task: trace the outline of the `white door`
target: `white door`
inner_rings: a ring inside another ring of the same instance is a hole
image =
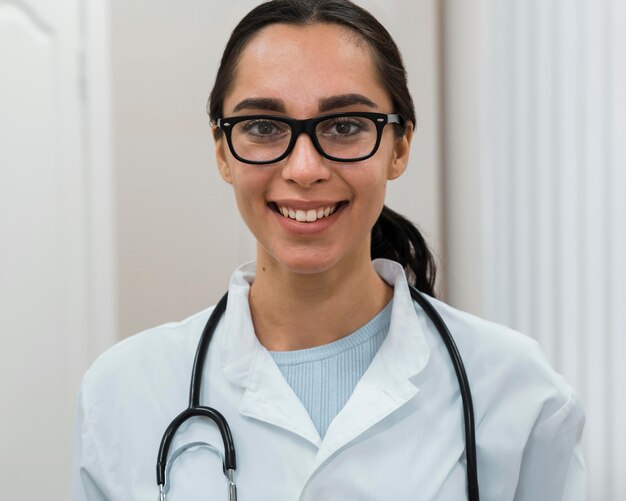
[[[0,339],[0,392],[2,404],[0,415],[0,486],[2,498],[18,500],[67,500],[72,440],[73,410],[79,379],[88,359],[86,312],[86,206],[81,115],[79,0],[34,0],[0,1]]]

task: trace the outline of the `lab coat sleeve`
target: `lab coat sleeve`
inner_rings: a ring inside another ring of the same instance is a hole
[[[78,397],[72,466],[70,492],[70,501],[107,501],[107,498],[102,491],[92,473],[90,464],[97,464],[96,456],[97,451],[89,439],[88,419],[86,417],[83,402],[83,389],[82,386]]]
[[[554,414],[547,419],[536,424],[525,447],[514,501],[587,501],[586,469],[581,446],[581,439],[584,422],[584,413],[570,389],[566,403]]]

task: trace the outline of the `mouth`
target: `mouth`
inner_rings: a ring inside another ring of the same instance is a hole
[[[342,201],[337,203],[322,206],[314,208],[300,209],[284,205],[280,205],[274,202],[269,202],[268,207],[284,217],[302,223],[311,223],[330,217],[343,207],[349,203],[346,201]]]

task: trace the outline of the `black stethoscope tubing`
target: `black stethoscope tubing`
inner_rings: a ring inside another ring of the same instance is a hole
[[[421,306],[435,326],[448,351],[456,374],[461,395],[463,408],[466,448],[467,488],[469,501],[479,501],[479,494],[476,449],[475,423],[472,396],[469,383],[462,358],[447,326],[439,314],[429,301],[416,288],[410,287],[411,297]]]
[[[215,409],[200,405],[200,398],[202,379],[208,348],[214,332],[226,308],[228,293],[226,293],[216,305],[203,331],[198,345],[192,370],[188,408],[178,415],[167,428],[162,438],[158,453],[157,468],[157,483],[161,490],[165,484],[165,475],[168,455],[171,443],[176,432],[184,422],[193,417],[204,417],[214,421],[220,432],[224,445],[224,471],[236,471],[236,453],[229,425],[224,417]],[[469,501],[479,501],[479,494],[476,453],[475,423],[471,390],[461,355],[446,324],[433,306],[417,289],[410,287],[411,296],[423,309],[435,326],[443,341],[450,356],[457,378],[462,400],[466,449],[467,487]]]

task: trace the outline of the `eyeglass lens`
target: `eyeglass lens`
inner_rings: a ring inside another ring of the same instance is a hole
[[[315,130],[315,134],[319,144],[324,153],[332,157],[345,160],[356,159],[369,155],[375,148],[378,134],[375,122],[369,118],[356,116],[330,118],[318,123]],[[278,158],[285,153],[291,141],[292,131],[288,123],[277,120],[262,118],[240,121],[233,126],[231,137],[233,149],[242,159],[258,162],[268,162]]]

